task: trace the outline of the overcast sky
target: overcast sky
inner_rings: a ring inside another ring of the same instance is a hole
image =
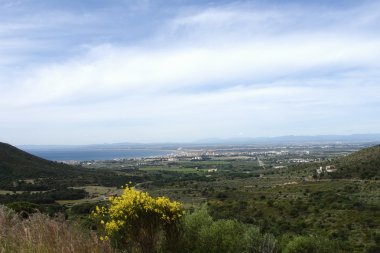
[[[72,1],[44,0],[0,0],[0,141],[15,144],[78,144],[128,142],[163,142],[190,141],[207,138],[225,138],[294,135],[380,133],[380,1],[279,1],[238,1],[98,0]]]

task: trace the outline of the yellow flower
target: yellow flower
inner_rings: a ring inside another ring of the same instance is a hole
[[[177,222],[181,218],[184,213],[181,203],[173,201],[166,197],[161,197],[153,198],[146,192],[139,191],[132,187],[126,185],[123,194],[118,197],[109,197],[110,205],[108,208],[104,207],[96,207],[93,217],[102,217],[100,224],[103,226],[107,236],[106,237],[115,235],[122,231],[125,231],[129,229],[139,229],[134,226],[138,226],[143,223],[144,220],[149,219],[149,222],[155,222],[157,225],[162,224],[172,224]]]

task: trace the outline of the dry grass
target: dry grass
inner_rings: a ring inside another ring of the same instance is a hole
[[[75,225],[70,224],[62,219],[54,219],[42,214],[35,214],[26,219],[22,219],[12,211],[0,205],[0,253],[8,253],[12,252],[23,253],[72,253],[76,252],[83,253],[114,252],[108,242],[101,242],[94,232],[86,231]]]

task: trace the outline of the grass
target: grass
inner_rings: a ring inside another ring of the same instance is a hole
[[[14,192],[16,191],[2,190],[0,188],[0,195],[13,194],[19,194],[23,192],[24,191],[18,191]]]
[[[80,187],[72,187],[70,188],[77,189],[84,189],[85,191],[89,193],[89,198],[74,200],[57,200],[56,202],[61,205],[70,206],[75,205],[73,204],[92,203],[97,202],[105,199],[103,198],[112,195],[120,195],[122,192],[124,190],[116,187],[96,186],[82,186]]]
[[[1,190],[0,188],[0,195],[4,195],[9,194],[11,195],[16,194],[23,194],[21,193],[25,192],[27,191],[17,191]],[[42,193],[46,191],[29,191],[27,192],[33,193]]]
[[[97,197],[102,195],[113,194],[120,194],[122,193],[122,189],[116,187],[112,187],[100,186],[95,185],[93,186],[74,187],[72,188],[77,189],[83,189],[87,192],[88,192],[90,196]]]
[[[198,170],[194,168],[180,167],[174,167],[156,166],[150,166],[148,167],[144,167],[139,169],[139,170],[144,171],[166,171],[173,172],[190,173],[198,173],[203,171],[204,172],[206,170]]]
[[[99,201],[98,197],[93,199],[87,199],[71,200],[56,200],[57,203],[64,206],[71,206],[77,204],[90,203],[94,203]]]
[[[0,252],[5,253],[11,253],[15,252],[22,253],[36,252],[41,253],[65,253],[78,252],[89,253],[114,252],[108,242],[103,242],[99,240],[96,234],[89,231],[85,231],[74,224],[70,224],[62,219],[54,219],[39,213],[32,215],[27,219],[22,219],[16,214],[0,205]]]

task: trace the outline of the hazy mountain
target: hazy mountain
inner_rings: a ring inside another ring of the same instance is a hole
[[[216,138],[199,140],[197,143],[214,144],[290,144],[321,143],[334,143],[338,142],[349,143],[380,143],[380,134],[354,134],[352,135],[326,135],[304,136],[299,136],[291,135],[287,136],[269,137],[245,138],[234,138],[220,139]]]
[[[55,150],[60,149],[64,150],[87,149],[91,150],[100,149],[147,149],[174,150],[180,147],[188,147],[213,145],[264,145],[268,144],[272,145],[281,144],[322,144],[345,143],[363,143],[376,144],[380,143],[380,134],[354,134],[352,135],[326,135],[304,136],[297,136],[293,135],[273,137],[260,137],[252,138],[248,137],[232,138],[213,138],[203,139],[191,142],[153,143],[134,143],[130,142],[112,143],[85,145],[20,145],[19,147],[26,150],[35,150],[39,149],[48,150]]]

